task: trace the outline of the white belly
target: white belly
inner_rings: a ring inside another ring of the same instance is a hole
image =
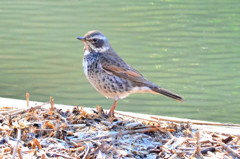
[[[83,65],[84,73],[87,79],[89,80],[88,75],[88,70],[87,72],[88,64],[87,60],[85,60],[85,56],[89,54],[90,52],[87,50],[85,50],[83,60]]]
[[[83,58],[83,65],[84,73],[87,79],[89,80],[88,75],[88,70],[87,72],[88,65],[87,61]]]

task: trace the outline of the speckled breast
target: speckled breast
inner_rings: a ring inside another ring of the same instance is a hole
[[[84,72],[87,78],[94,88],[97,90],[106,97],[109,98],[117,99],[119,98],[123,98],[129,95],[132,87],[132,83],[125,79],[121,78],[103,70],[103,69],[100,62],[100,58],[101,54],[100,53],[96,53],[92,54],[91,53],[85,56],[84,57],[83,62]]]

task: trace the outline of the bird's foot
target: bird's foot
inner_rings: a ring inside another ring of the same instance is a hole
[[[114,111],[116,106],[118,102],[118,100],[115,100],[109,111],[108,116],[109,117],[114,117]]]

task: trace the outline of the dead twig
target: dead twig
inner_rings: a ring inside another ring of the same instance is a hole
[[[9,125],[12,126],[12,118],[10,113],[9,116]]]
[[[51,155],[58,156],[56,157],[61,157],[69,159],[76,159],[68,155],[62,154],[55,152],[46,152],[46,154]],[[45,156],[44,155],[44,157],[45,157]]]
[[[12,159],[15,159],[18,148],[18,145],[20,141],[21,137],[21,131],[22,130],[18,129],[17,137],[17,141],[13,152]]]
[[[240,155],[234,150],[225,144],[224,143],[220,143],[220,144],[223,148],[224,149],[229,153],[230,153],[234,156],[238,158],[240,158]]]
[[[17,151],[20,159],[23,159],[22,152],[21,153],[21,148],[17,148],[19,149]]]
[[[52,96],[50,96],[50,102],[51,106],[50,110],[53,111],[54,109],[54,100]]]
[[[88,143],[84,143],[87,145],[87,149],[83,157],[83,159],[86,159],[87,156],[89,151],[89,147]]]
[[[39,142],[35,137],[32,141],[32,149],[35,149],[36,147],[41,150],[42,148]]]
[[[153,120],[139,117],[134,116],[130,115],[122,114],[124,113],[115,112],[114,113],[119,115],[128,117],[141,120],[146,121],[157,123],[158,121]]]
[[[164,146],[164,147],[168,148],[174,141],[175,143],[176,137],[173,136]]]
[[[177,157],[177,154],[175,154],[173,155],[168,159],[173,159]]]
[[[173,145],[172,143],[172,149],[176,149],[179,145],[182,145],[186,140],[187,142],[187,139],[183,137],[181,137],[177,139]]]
[[[199,155],[201,155],[201,148],[200,150],[201,146],[200,143],[201,145],[200,140],[200,133],[198,130],[195,134],[196,138],[196,147],[197,145],[196,149],[196,153]]]
[[[140,129],[128,131],[118,132],[113,132],[110,134],[105,135],[91,138],[83,139],[79,140],[75,140],[76,143],[82,142],[86,141],[97,140],[103,139],[111,137],[118,135],[121,135],[119,134],[124,135],[129,134],[140,133],[151,132],[158,131],[158,129],[156,128],[143,128],[145,129]]]
[[[17,111],[19,111],[19,109],[14,109],[16,110],[3,111],[0,112],[0,116],[1,115],[11,114]]]
[[[171,138],[175,137],[168,131],[166,131],[166,134]]]
[[[195,133],[196,143],[196,150],[192,155],[193,158],[194,156],[200,158],[200,159],[204,159],[201,153],[201,149],[200,136],[200,131],[199,130]]]
[[[14,115],[15,115],[23,113],[29,111],[31,109],[38,109],[47,104],[49,103],[44,103],[41,105],[39,105],[31,107],[17,111],[11,114]]]
[[[29,93],[26,93],[26,95],[27,107],[29,107]]]

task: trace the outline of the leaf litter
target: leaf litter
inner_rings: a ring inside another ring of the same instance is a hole
[[[144,158],[153,159],[160,158],[167,159],[198,158],[214,158],[235,159],[240,158],[240,134],[236,135],[212,132],[205,129],[198,130],[191,126],[195,123],[163,120],[150,120],[138,118],[120,113],[116,113],[115,117],[109,118],[99,105],[96,110],[90,111],[82,107],[76,106],[71,109],[65,110],[54,106],[53,97],[50,102],[51,106],[46,108],[40,105],[23,109],[17,109],[13,107],[4,107],[0,108],[0,159],[17,158],[23,159],[28,158],[67,158],[71,159],[78,158],[88,159],[93,158],[101,159],[122,158],[127,159],[134,158],[139,159]]]

